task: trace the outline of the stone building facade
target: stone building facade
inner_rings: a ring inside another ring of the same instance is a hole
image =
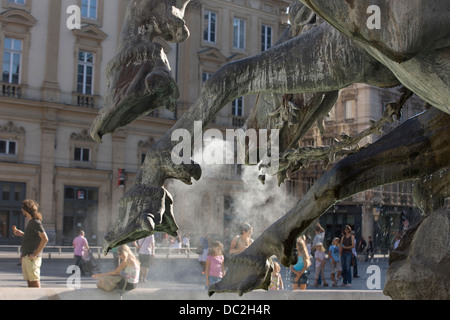
[[[196,99],[203,81],[227,61],[254,54],[270,46],[280,35],[286,19],[285,11],[289,3],[285,1],[255,0],[192,1],[186,12],[186,19],[191,31],[191,39],[180,45],[163,43],[172,67],[174,76],[179,83],[181,95],[176,113],[159,110],[110,135],[105,136],[102,144],[96,144],[88,137],[88,131],[100,108],[105,91],[105,70],[107,62],[115,55],[128,0],[0,0],[0,59],[2,63],[2,77],[0,87],[0,244],[19,244],[19,239],[13,237],[11,230],[12,224],[23,229],[25,222],[20,209],[23,198],[31,198],[39,201],[44,218],[44,224],[52,245],[71,244],[72,239],[79,229],[84,229],[91,245],[101,245],[103,237],[117,215],[117,203],[132,182],[149,146],[166,132]],[[250,110],[251,98],[246,97],[231,105],[218,116],[217,127],[240,126]],[[81,29],[69,29],[67,23],[73,12],[66,10],[74,4],[81,9]],[[179,222],[181,227],[188,230],[191,215],[180,209]],[[218,191],[207,199],[223,206],[225,195]],[[219,232],[223,224],[215,226],[214,232]],[[216,218],[223,220],[223,209]]]

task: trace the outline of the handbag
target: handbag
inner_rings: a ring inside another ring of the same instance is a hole
[[[124,277],[120,275],[108,275],[101,277],[98,281],[97,286],[98,288],[109,292],[110,291],[114,290],[119,282],[124,279]]]

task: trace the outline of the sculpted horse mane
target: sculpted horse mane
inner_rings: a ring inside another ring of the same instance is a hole
[[[236,292],[240,295],[258,288],[268,289],[272,267],[270,257],[275,254],[286,267],[296,262],[291,254],[296,238],[315,220],[337,202],[359,192],[378,186],[395,182],[420,178],[440,171],[445,186],[448,182],[450,159],[450,35],[450,2],[420,0],[402,1],[374,0],[305,0],[292,2],[291,11],[293,24],[279,44],[260,54],[226,64],[206,82],[197,101],[165,135],[151,147],[132,187],[119,202],[119,218],[104,239],[104,251],[160,230],[175,235],[178,229],[172,211],[172,196],[163,186],[166,179],[174,178],[190,184],[192,179],[201,179],[201,167],[195,163],[175,165],[170,158],[174,144],[170,137],[175,130],[182,128],[192,133],[195,121],[202,121],[204,130],[222,107],[237,97],[250,94],[259,94],[260,98],[246,124],[246,128],[277,128],[281,130],[281,165],[277,173],[280,183],[286,178],[286,173],[312,158],[326,160],[341,150],[358,142],[361,137],[377,131],[384,122],[399,114],[402,105],[414,92],[428,104],[427,111],[407,121],[371,145],[366,146],[342,159],[313,185],[307,194],[282,218],[269,227],[247,250],[234,258],[224,279],[210,288],[208,292]],[[170,73],[170,67],[161,46],[155,42],[156,34],[167,41],[183,41],[189,34],[183,20],[184,11],[190,0],[168,1],[132,0],[129,5],[118,54],[107,69],[109,82],[104,106],[91,128],[91,135],[96,140],[156,108],[171,108],[178,97],[178,89]],[[296,149],[297,142],[315,122],[327,114],[336,101],[339,90],[355,83],[364,83],[380,87],[404,86],[402,99],[390,104],[386,114],[366,131],[342,141],[333,149],[309,153]],[[422,188],[421,197],[427,204],[428,214],[441,208],[448,193],[441,182],[431,188]],[[367,28],[367,9],[371,4],[380,7],[382,20],[380,29]],[[433,283],[443,283],[445,289],[450,287],[449,275],[433,272]],[[431,269],[448,268],[449,252],[444,253]],[[427,197],[427,190],[433,190],[433,197]],[[389,295],[399,297],[387,289]],[[397,259],[405,260],[406,254]]]
[[[119,44],[118,53],[108,64],[106,71],[107,79],[107,90],[103,109],[93,125],[91,132],[95,141],[100,142],[103,135],[109,133],[129,123],[153,110],[160,108],[166,108],[173,111],[179,95],[178,88],[171,74],[170,66],[162,45],[154,39],[158,37],[170,42],[181,42],[189,37],[189,31],[186,27],[183,19],[185,8],[189,1],[166,1],[144,0],[138,1],[132,0],[128,6],[126,16],[122,30]]]

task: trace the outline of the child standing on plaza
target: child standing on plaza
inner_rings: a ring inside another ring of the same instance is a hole
[[[218,241],[214,241],[210,246],[207,258],[206,259],[205,275],[206,279],[206,287],[208,288],[213,284],[218,282],[222,279],[225,274],[224,258],[223,251],[223,244]]]
[[[284,286],[282,278],[280,273],[281,269],[280,265],[276,262],[274,262],[274,267],[273,271],[271,275],[271,282],[269,286],[269,290],[284,290]]]
[[[333,284],[333,287],[336,287],[338,282],[341,277],[342,271],[342,267],[340,259],[340,239],[336,237],[335,239],[334,237],[332,244],[329,249],[329,257],[331,265],[331,280]],[[337,275],[336,277],[336,273],[337,271]]]
[[[308,270],[311,264],[309,253],[305,244],[306,239],[304,235],[297,239],[296,245],[297,253],[296,251],[297,259],[297,263],[290,267],[291,274],[290,278],[293,290],[306,290],[308,284],[309,270]]]
[[[325,254],[325,249],[322,243],[318,242],[315,248],[315,287],[318,287],[318,281],[319,275],[320,273],[323,282],[323,286],[328,286],[328,284],[325,279],[324,268],[326,263]]]

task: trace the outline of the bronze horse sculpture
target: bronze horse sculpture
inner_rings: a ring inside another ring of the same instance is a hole
[[[297,237],[316,219],[337,202],[364,190],[389,183],[420,178],[450,167],[450,3],[446,1],[413,0],[407,1],[302,0],[293,2],[293,10],[308,23],[310,14],[315,14],[321,22],[260,54],[226,64],[206,82],[197,101],[165,135],[151,147],[132,187],[119,202],[119,216],[114,226],[105,237],[104,252],[118,245],[141,238],[160,230],[175,235],[178,229],[172,211],[173,199],[163,185],[167,179],[178,179],[188,184],[201,177],[201,167],[195,163],[175,165],[171,160],[171,153],[175,143],[170,138],[175,129],[184,128],[192,133],[195,121],[202,121],[204,130],[220,109],[235,98],[250,94],[306,94],[296,111],[302,112],[302,117],[288,133],[292,141],[283,144],[284,162],[278,173],[281,183],[286,177],[285,173],[298,159],[290,149],[315,121],[324,116],[334,104],[339,90],[355,83],[364,83],[380,87],[394,87],[400,85],[406,87],[405,99],[414,92],[429,105],[429,110],[407,121],[371,145],[364,147],[341,160],[315,183],[303,199],[270,227],[245,251],[234,258],[224,279],[210,288],[208,292],[236,292],[240,295],[258,288],[268,289],[272,267],[270,257],[274,255],[286,266],[295,263],[291,253]],[[157,35],[168,41],[183,41],[189,34],[183,20],[184,11],[190,0],[169,1],[134,0],[130,2],[121,39],[120,51],[108,69],[109,84],[105,104],[91,130],[92,137],[96,140],[156,108],[166,107],[170,109],[177,97],[178,89],[170,74],[170,67],[161,48],[153,39]],[[269,117],[280,117],[279,105],[268,103],[254,110],[246,126],[270,126]],[[380,8],[382,20],[380,30],[367,27],[367,8],[373,4]],[[434,203],[441,204],[448,195],[443,187],[434,198]],[[389,118],[399,113],[400,104],[393,103],[385,117]]]

